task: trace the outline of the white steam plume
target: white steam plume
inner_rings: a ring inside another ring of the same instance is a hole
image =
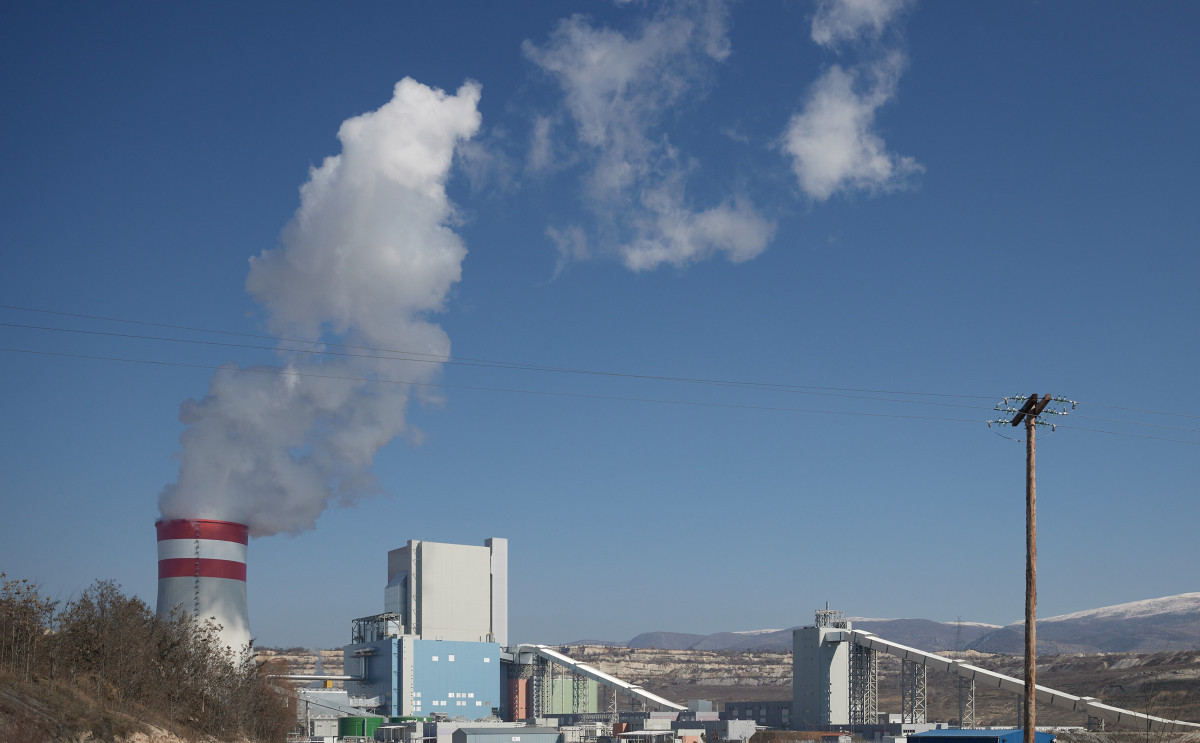
[[[451,343],[443,330],[426,317],[443,309],[449,290],[460,277],[466,247],[452,228],[456,213],[444,190],[458,145],[473,136],[480,126],[478,84],[466,83],[453,96],[406,78],[396,84],[392,100],[377,110],[345,121],[338,131],[343,153],[326,159],[301,189],[301,206],[283,232],[280,246],[252,259],[246,289],[268,309],[270,329],[281,337],[319,341],[323,338],[353,345],[448,357]],[[165,487],[158,502],[164,518],[215,518],[248,524],[252,537],[307,530],[332,501],[344,506],[377,489],[368,467],[379,449],[406,430],[405,411],[412,391],[411,385],[352,380],[397,379],[423,383],[438,374],[439,363],[385,361],[376,357],[334,357],[329,361],[281,350],[282,367],[254,367],[254,372],[218,371],[205,398],[183,403],[179,419],[185,424],[178,482]]]

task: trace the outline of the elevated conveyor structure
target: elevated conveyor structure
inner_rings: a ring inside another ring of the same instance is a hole
[[[974,683],[977,688],[997,689],[1020,695],[1024,692],[1024,681],[957,660],[940,656],[886,640],[872,633],[860,630],[845,629],[842,638],[871,651],[882,652],[905,661],[952,674]],[[1106,705],[1091,697],[1080,697],[1037,684],[1035,688],[1037,702],[1059,708],[1070,709],[1113,725],[1149,732],[1200,732],[1200,723],[1167,719]]]
[[[514,648],[514,658],[524,654],[529,654],[561,667],[577,676],[591,680],[617,692],[622,693],[646,705],[648,709],[668,711],[685,711],[686,707],[649,692],[639,686],[631,684],[588,665],[577,661],[544,645],[521,644]]]

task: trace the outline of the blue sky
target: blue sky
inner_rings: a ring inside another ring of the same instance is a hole
[[[1062,428],[1039,436],[1040,616],[1195,590],[1200,395],[1196,388],[1200,213],[1196,206],[1200,5],[1185,3],[712,2],[363,4],[33,4],[11,11],[0,35],[4,172],[0,176],[0,406],[0,568],[66,600],[100,577],[154,602],[158,505],[253,520],[249,575],[252,628],[261,645],[342,645],[350,619],[381,610],[386,551],[413,539],[475,543],[496,535],[510,539],[511,638],[522,641],[623,640],[650,629],[702,633],[804,624],[825,601],[854,615],[1013,622],[1023,611],[1023,447],[1014,433],[985,427],[1000,396],[1045,391],[1082,402]],[[406,361],[275,351],[279,337],[421,354]],[[687,383],[681,378],[786,385],[790,389]]]

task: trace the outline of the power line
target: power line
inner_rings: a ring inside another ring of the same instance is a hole
[[[339,381],[405,385],[431,388],[491,392],[498,392],[555,397],[646,403],[666,405],[744,410],[835,415],[949,422],[981,423],[978,418],[959,418],[832,410],[665,399],[569,392],[449,384],[418,381],[316,374],[285,369],[246,368],[139,359],[0,347],[0,352],[4,352],[173,367],[201,369],[234,373],[252,373],[324,379]]]
[[[1200,415],[1189,414],[1185,413],[1153,410],[1123,406],[1109,405],[1098,403],[1081,401],[1079,404],[1103,408],[1158,415],[1183,417],[1195,419],[1200,419]]]
[[[230,366],[129,358],[1,347],[0,352],[136,364],[166,367],[199,369],[237,373],[255,373],[367,383],[396,384],[443,389],[456,389],[470,391],[497,392],[554,397],[633,402],[686,406],[796,413],[840,415],[948,422],[981,423],[980,419],[812,409],[786,407],[662,399],[495,387],[450,384],[389,379],[316,374],[291,370],[240,367],[232,368]],[[1053,428],[1062,428],[1102,434],[1200,446],[1200,441],[1178,439],[1060,424],[1053,424]],[[884,400],[892,403],[904,401]],[[1010,440],[1016,439],[998,434]]]
[[[379,353],[355,353],[313,349],[280,348],[271,346],[124,333],[1,322],[0,326],[51,332],[232,348],[274,351],[281,350],[309,355],[373,359],[422,363],[441,363],[464,366],[597,375],[642,380],[710,385],[750,390],[788,392],[792,393],[917,405],[977,409],[978,405],[921,400],[876,397],[823,390],[847,389],[851,388],[812,387],[659,376],[524,365],[510,365],[504,362],[462,361],[446,356],[422,359],[400,356],[378,355],[384,353],[408,354],[400,351],[389,352],[378,349]],[[911,395],[924,395],[929,393],[909,393],[880,391],[876,394]],[[979,396],[982,400],[996,398]]]
[[[1123,436],[1151,440],[1196,445],[1200,445],[1200,441],[1185,440],[1131,433],[1113,431],[1083,427],[1065,424],[1054,424],[1054,428],[1063,428],[1075,430],[1119,436]]]
[[[271,345],[216,341],[0,322],[0,326],[64,333],[70,333],[151,341],[350,358],[369,358],[417,363],[439,363],[458,366],[569,374],[725,387],[765,391],[775,391],[870,401],[975,409],[972,404],[904,399],[898,396],[971,400],[995,400],[997,396],[813,385],[805,385],[710,378],[659,375],[543,365],[327,342],[142,320],[1,304],[0,309],[6,309],[80,319],[273,341]],[[1076,412],[1076,417],[1126,425],[1150,427],[1199,434],[1200,429],[1138,421],[1092,416]],[[1153,415],[1171,416],[1200,420],[1200,415],[1087,402],[1081,405]],[[1182,443],[1198,443],[1190,441],[1071,426],[1064,426],[1078,430]],[[178,365],[172,362],[149,361],[77,354],[47,354],[147,364]],[[280,343],[309,345],[314,348],[280,347]],[[183,365],[209,369],[221,369],[226,367],[199,365]],[[41,353],[19,349],[0,349],[18,353]],[[462,386],[461,389],[491,389]],[[874,397],[870,395],[890,395],[896,397]]]
[[[1106,422],[1151,427],[1185,432],[1200,433],[1200,429],[1196,428],[1173,426],[1148,422],[1142,422],[1102,417],[1093,416],[1077,413],[1072,413],[1073,417]]]
[[[467,357],[455,357],[411,351],[334,343],[250,333],[127,319],[0,304],[0,309],[9,309],[83,319],[132,324],[198,332],[254,338],[279,342],[308,344],[370,352],[424,357],[445,363],[483,365],[515,369],[521,369],[699,384],[801,391],[805,390],[915,396],[920,397],[995,400],[997,396],[886,390],[877,389],[776,383],[672,376],[664,376],[603,370],[550,366]],[[299,353],[301,349],[288,349]]]

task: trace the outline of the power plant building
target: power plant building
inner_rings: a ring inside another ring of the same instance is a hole
[[[384,613],[353,620],[351,643],[344,648],[344,672],[358,679],[345,682],[352,696],[369,699],[375,713],[390,716],[424,716],[436,713],[473,719],[489,717],[501,708],[500,647],[507,642],[507,539],[492,538],[481,547],[414,540],[388,553],[388,581],[384,591]]]
[[[790,722],[799,729],[846,725],[850,723],[849,666],[850,658],[849,623],[841,612],[817,611],[816,625],[793,630],[793,697]]]
[[[483,547],[410,540],[407,546],[388,552],[388,581],[384,594],[384,612],[396,615],[400,633],[430,640],[450,640],[507,644],[508,620],[507,587],[507,539],[486,539]]]

